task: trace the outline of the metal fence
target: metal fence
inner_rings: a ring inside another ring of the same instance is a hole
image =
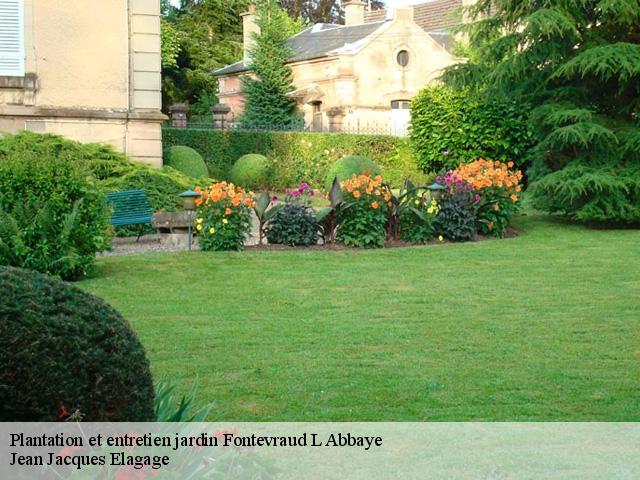
[[[294,122],[284,125],[254,125],[248,126],[235,123],[227,123],[222,129],[209,119],[193,117],[186,122],[186,127],[183,123],[179,128],[197,129],[204,130],[227,130],[265,132],[306,132],[340,134],[377,135],[398,136],[403,137],[408,135],[408,125],[403,123],[393,124],[395,123],[383,124],[376,122],[356,121],[333,126],[323,125],[306,124],[302,122]],[[170,121],[165,126],[177,126]]]

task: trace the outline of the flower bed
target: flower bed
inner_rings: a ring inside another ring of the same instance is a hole
[[[481,159],[443,174],[435,179],[440,185],[441,195],[434,195],[429,187],[413,185],[409,180],[399,190],[393,191],[380,175],[354,175],[341,183],[335,179],[327,198],[329,206],[315,210],[310,200],[316,194],[306,182],[287,190],[283,202],[269,192],[264,192],[256,199],[253,193],[227,182],[219,182],[202,191],[196,225],[202,250],[241,250],[252,230],[252,213],[258,220],[259,244],[264,245],[265,237],[269,245],[315,247],[319,245],[367,248],[427,243],[431,241],[471,241],[483,236],[504,237],[512,217],[519,210],[522,172],[513,170],[513,165]]]

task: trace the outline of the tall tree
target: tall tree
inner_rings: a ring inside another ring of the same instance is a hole
[[[344,20],[343,11],[341,7],[341,0],[279,0],[280,4],[292,18],[301,18],[307,23],[313,24],[318,23],[340,23]],[[369,0],[369,9],[376,10],[384,7],[384,1],[378,0]]]
[[[296,117],[296,103],[288,94],[294,90],[292,83],[292,73],[287,61],[292,52],[286,42],[291,32],[291,19],[284,10],[279,7],[277,0],[258,0],[256,4],[256,23],[260,30],[259,34],[254,36],[255,44],[249,52],[249,66],[252,74],[243,77],[243,91],[246,97],[245,111],[240,120],[241,124],[248,128],[289,128]]]
[[[562,213],[581,221],[609,221],[625,223],[640,223],[640,5],[638,0],[548,0],[544,2],[525,0],[480,0],[469,12],[475,20],[466,28],[472,47],[470,62],[450,68],[443,78],[450,84],[471,86],[491,97],[502,96],[515,98],[530,105],[529,123],[536,134],[537,145],[528,153],[531,163],[530,173],[534,183],[530,192],[536,205],[548,211]]]

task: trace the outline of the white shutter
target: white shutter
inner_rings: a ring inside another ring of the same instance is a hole
[[[0,76],[24,76],[25,71],[24,36],[24,0],[0,0]]]

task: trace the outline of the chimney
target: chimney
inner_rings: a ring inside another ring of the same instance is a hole
[[[249,60],[250,53],[249,53],[255,44],[254,34],[259,35],[260,30],[256,23],[256,10],[255,5],[251,4],[247,12],[241,14],[243,22],[243,36],[244,58],[245,63]]]
[[[362,1],[358,0],[347,0],[343,2],[343,6],[345,13],[345,26],[353,26],[360,25],[364,24],[365,9],[367,4]]]

